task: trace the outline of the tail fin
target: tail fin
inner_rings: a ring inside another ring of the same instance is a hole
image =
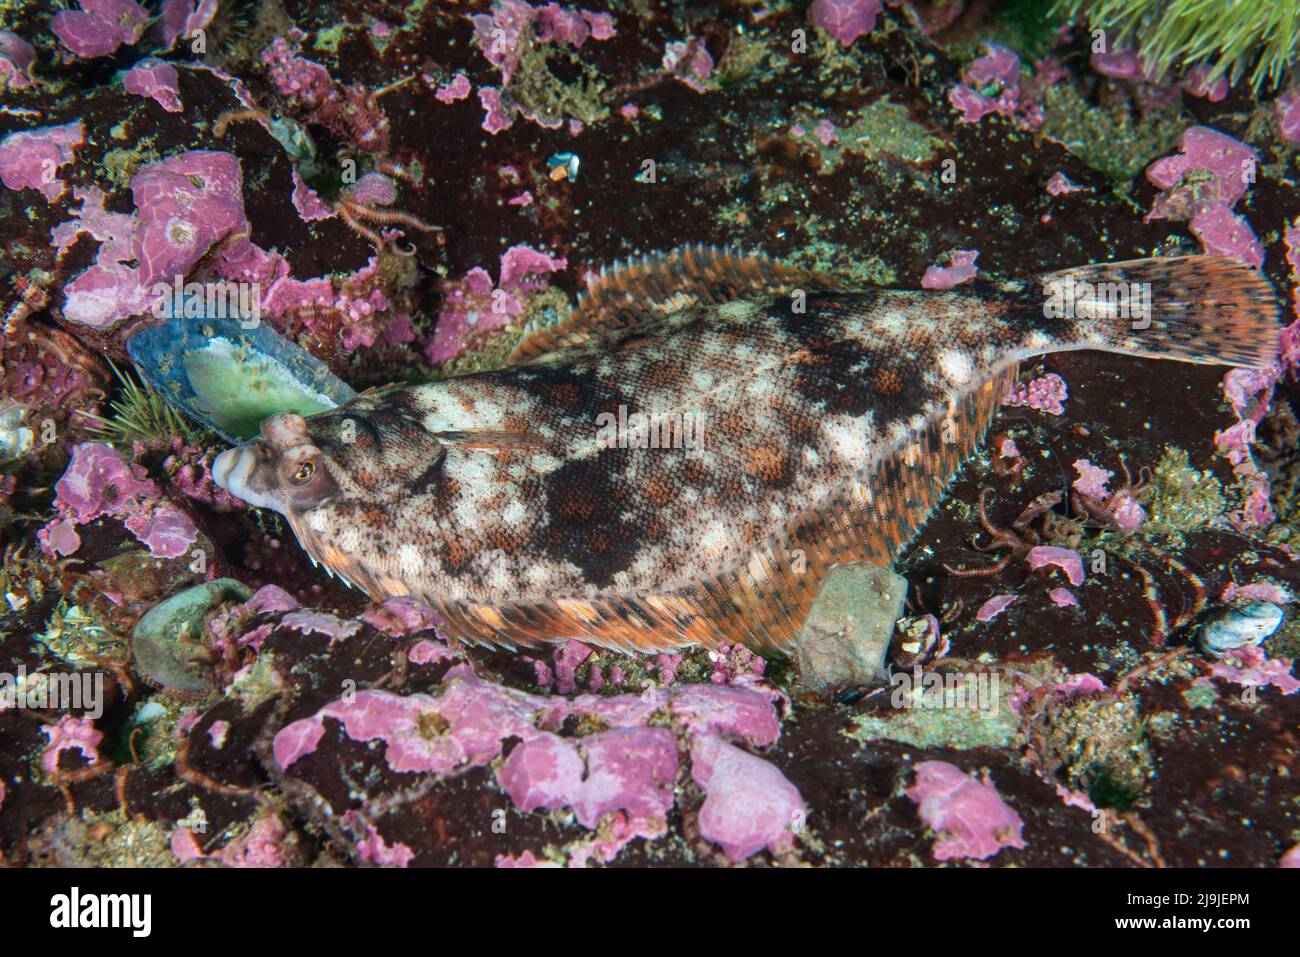
[[[1281,328],[1280,309],[1273,288],[1262,273],[1234,259],[1206,256],[1143,259],[1082,267],[1041,275],[1049,316],[1074,321],[1074,341],[1088,348],[1202,363],[1263,367],[1277,361]]]

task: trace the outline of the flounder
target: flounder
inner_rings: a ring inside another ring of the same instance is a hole
[[[1161,258],[1088,266],[1016,282],[974,285],[953,291],[847,290],[834,280],[757,255],[690,246],[628,263],[601,274],[562,323],[527,330],[507,368],[437,382],[377,388],[320,415],[272,415],[261,426],[261,437],[220,454],[212,470],[217,483],[251,504],[282,512],[309,556],[377,600],[408,594],[428,602],[463,641],[512,649],[575,639],[625,651],[658,651],[695,643],[740,642],[759,650],[789,650],[827,571],[845,563],[892,563],[926,520],[958,468],[981,441],[1021,359],[1053,351],[1092,349],[1193,362],[1262,366],[1276,359],[1281,321],[1273,290],[1260,273],[1233,260],[1210,257]]]

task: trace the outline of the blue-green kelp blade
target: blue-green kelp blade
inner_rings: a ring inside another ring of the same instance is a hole
[[[294,412],[305,416],[331,409],[350,400],[357,394],[317,358],[277,333],[264,322],[255,323],[223,318],[170,318],[131,335],[126,348],[143,378],[184,413],[235,443],[257,436],[262,420],[277,412]]]

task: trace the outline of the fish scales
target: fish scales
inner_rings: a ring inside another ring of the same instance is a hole
[[[944,292],[888,290],[838,291],[834,282],[759,257],[696,248],[633,263],[606,276],[563,324],[533,331],[517,351],[521,365],[438,382],[373,390],[328,413],[268,418],[261,438],[224,454],[213,467],[217,481],[252,504],[281,510],[311,557],[376,599],[409,594],[427,601],[465,641],[524,648],[575,638],[625,650],[654,650],[727,640],[775,650],[791,644],[825,573],[839,563],[892,562],[928,516],[963,459],[977,446],[1020,359],[1050,351],[1091,348],[1188,360],[1265,364],[1275,354],[1279,318],[1268,282],[1238,263],[1201,257],[1084,267],[1070,276],[1155,285],[1155,308],[1147,327],[1084,305],[1082,318],[1045,318],[1044,300],[1054,277]]]

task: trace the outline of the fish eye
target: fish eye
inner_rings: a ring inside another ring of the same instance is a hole
[[[298,466],[293,475],[293,481],[298,484],[303,484],[310,480],[315,473],[316,469],[315,463],[311,461],[304,461]]]

